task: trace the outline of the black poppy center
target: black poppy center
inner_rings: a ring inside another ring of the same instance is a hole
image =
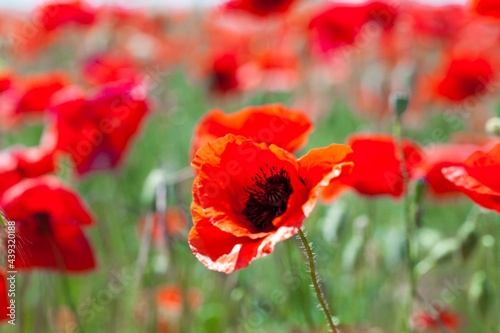
[[[293,192],[288,172],[282,168],[278,170],[276,167],[272,167],[267,174],[262,168],[260,173],[251,178],[253,184],[244,189],[249,195],[242,213],[252,224],[257,230],[261,231],[266,229],[271,226],[274,219],[284,214],[286,210],[290,196]]]
[[[38,222],[38,227],[39,231],[43,234],[47,234],[50,233],[50,217],[48,213],[42,212],[38,212],[33,215],[34,219]]]

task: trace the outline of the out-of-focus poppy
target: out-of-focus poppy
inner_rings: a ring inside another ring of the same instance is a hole
[[[436,40],[449,42],[454,40],[459,36],[461,29],[465,24],[466,13],[463,5],[454,5],[434,6],[415,2],[404,8],[412,27],[412,32],[418,37],[424,38],[426,40]]]
[[[183,293],[179,286],[172,284],[160,285],[153,291],[145,293],[137,305],[135,314],[137,319],[140,323],[147,323],[150,316],[157,320],[157,333],[167,333],[179,330],[178,329],[179,322],[181,319],[184,306],[186,302],[190,310],[198,310],[203,300],[202,294],[196,288],[191,288],[185,292],[185,295]],[[185,300],[183,296],[186,296]]]
[[[403,178],[401,164],[401,159],[396,141],[391,135],[375,134],[357,134],[350,137],[347,144],[351,146],[354,152],[353,157],[354,167],[351,174],[346,175],[333,180],[330,185],[324,188],[321,193],[322,199],[330,201],[345,189],[352,188],[361,194],[370,196],[381,195],[390,195],[394,197],[400,197],[403,192]],[[404,140],[403,146],[407,175],[411,177],[416,166],[420,164],[422,160],[422,152],[416,144],[408,140]]]
[[[70,24],[84,26],[88,26],[94,23],[96,16],[96,10],[83,1],[77,0],[71,0],[73,1],[61,2],[49,2],[44,4],[35,10],[35,16],[38,20],[38,24],[47,31],[53,31],[57,29]]]
[[[472,144],[435,144],[425,147],[424,161],[418,166],[418,170],[416,171],[415,178],[421,178],[425,179],[431,193],[438,196],[456,193],[460,193],[457,189],[455,185],[445,178],[442,172],[443,168],[454,166],[462,166],[466,158],[474,152],[480,149],[481,146]]]
[[[328,184],[332,179],[350,171],[352,166],[351,157],[351,149],[345,145],[331,145],[325,148],[311,150],[304,156],[298,160],[288,152],[276,146],[256,143],[244,137],[229,134],[224,137],[211,141],[198,150],[192,163],[198,174],[193,183],[193,201],[191,207],[194,225],[190,232],[188,239],[191,249],[196,257],[209,269],[229,273],[247,266],[255,259],[269,254],[273,251],[275,244],[296,234],[306,218],[311,212],[316,202],[318,188]]]
[[[231,114],[226,114],[220,110],[214,110],[205,115],[200,121],[195,130],[191,150],[193,154],[202,146],[208,142],[217,138],[230,134],[240,135],[258,142],[266,142],[268,145],[273,144],[293,153],[303,146],[306,143],[313,126],[309,118],[299,111],[291,110],[279,104],[271,104],[262,106],[248,107]]]
[[[263,17],[272,15],[281,14],[288,12],[296,0],[271,0],[273,1],[265,0],[231,0],[226,3],[222,5],[224,9],[233,10],[238,10],[250,13],[254,15]]]
[[[494,17],[495,18],[500,19],[500,4],[498,1],[494,0],[472,0],[472,4],[474,11],[481,15]]]
[[[225,94],[242,90],[242,84],[241,79],[238,73],[242,65],[242,63],[236,53],[224,52],[219,54],[214,55],[207,71],[207,74],[209,82],[209,90],[216,94]]]
[[[410,324],[414,330],[420,331],[435,330],[439,330],[443,327],[448,330],[457,331],[461,326],[461,319],[459,314],[446,310],[436,310],[436,315],[434,316],[429,313],[425,311],[420,311],[414,312],[411,316],[410,320]]]
[[[39,147],[31,147],[27,148],[23,147],[14,147],[0,152],[0,196],[9,188],[25,178],[35,178],[55,171],[54,150],[50,147],[41,146]]]
[[[101,54],[95,55],[84,62],[82,69],[83,78],[91,84],[96,85],[119,81],[135,81],[139,80],[141,76],[138,69],[138,64],[129,56],[121,54],[120,55],[116,54],[107,53],[105,54]]]
[[[14,221],[17,235],[16,242],[20,251],[14,263],[15,269],[43,268],[69,272],[89,271],[95,267],[93,252],[85,235],[81,229],[82,226],[92,225],[93,220],[87,209],[76,194],[64,186],[54,177],[47,176],[31,179],[23,180],[6,191],[1,199],[1,206],[9,220]]]
[[[321,53],[328,53],[338,48],[354,44],[358,35],[362,32],[362,27],[369,22],[376,22],[378,26],[384,30],[388,30],[393,27],[398,15],[397,9],[384,2],[375,1],[362,4],[354,5],[337,3],[333,3],[323,6],[317,14],[313,16],[309,24],[310,40],[312,44],[313,51]]]
[[[14,78],[13,77],[12,73],[3,71],[0,71],[0,94],[9,89],[10,88]]]
[[[478,204],[486,208],[494,210],[500,213],[500,177],[498,177],[500,170],[500,143],[487,152],[479,151],[475,152],[466,159],[463,166],[454,166],[442,169],[444,176],[450,181],[462,192]]]
[[[87,96],[74,88],[62,90],[55,99],[51,111],[55,118],[55,123],[48,131],[46,136],[55,136],[57,140],[56,149],[70,154],[76,166],[76,171],[81,175],[96,170],[107,170],[117,166],[125,154],[133,137],[138,130],[149,109],[145,88],[134,83],[128,82],[119,82],[103,86],[92,96]]]
[[[10,304],[10,301],[8,295],[8,289],[5,270],[1,269],[0,270],[0,321],[4,321],[8,319],[9,319],[9,314],[10,310],[8,308]]]
[[[460,102],[470,97],[474,97],[478,98],[483,96],[487,92],[494,79],[495,75],[494,70],[491,64],[486,58],[463,56],[457,56],[446,60],[444,75],[437,78],[435,92],[437,96],[453,102]]]
[[[188,218],[186,214],[182,209],[178,208],[171,207],[166,210],[163,224],[168,235],[174,237],[182,235],[187,229],[188,225]],[[142,237],[146,223],[146,219],[151,218],[153,219],[153,226],[151,232],[151,238],[155,243],[160,244],[163,237],[160,217],[160,213],[151,213],[146,216],[139,221],[138,230],[139,235]]]
[[[64,87],[68,85],[69,81],[63,73],[57,72],[50,72],[42,74],[35,75],[25,78],[19,78],[13,82],[7,90],[2,94],[1,99],[2,106],[0,108],[1,117],[10,123],[14,123],[18,120],[18,116],[41,113],[46,111],[53,95]]]

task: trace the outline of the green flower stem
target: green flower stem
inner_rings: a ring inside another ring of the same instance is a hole
[[[410,291],[409,296],[409,301],[406,318],[409,318],[411,314],[411,305],[417,294],[417,277],[415,273],[415,254],[414,247],[415,231],[414,218],[411,217],[412,205],[409,195],[408,185],[409,181],[409,176],[406,167],[406,161],[404,151],[402,118],[401,114],[396,115],[396,119],[393,130],[395,136],[397,140],[397,148],[399,152],[401,163],[401,171],[403,186],[403,215],[406,231],[406,242],[407,264],[407,271],[409,282]],[[407,331],[410,332],[414,331],[407,325]]]
[[[332,315],[330,311],[327,303],[321,290],[320,282],[319,277],[317,273],[315,265],[314,256],[310,244],[301,228],[298,233],[304,249],[304,251],[308,261],[309,271],[314,290],[321,307],[326,317],[332,333],[337,333],[339,332],[337,328],[333,322]]]

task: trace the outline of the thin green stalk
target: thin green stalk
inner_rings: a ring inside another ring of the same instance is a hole
[[[415,237],[415,229],[414,220],[411,216],[411,202],[409,196],[408,184],[409,182],[409,176],[406,167],[406,160],[404,152],[402,117],[402,115],[397,113],[393,131],[397,141],[397,148],[399,152],[399,156],[401,161],[401,169],[403,192],[403,215],[406,231],[406,238],[407,268],[407,275],[408,273],[410,291],[409,296],[410,297],[407,312],[407,319],[411,314],[411,307],[417,293],[417,279],[414,268],[415,266],[415,259],[413,245]],[[409,325],[407,325],[408,333],[413,331]]]
[[[314,256],[310,245],[302,229],[299,229],[298,235],[299,235],[301,241],[308,261],[309,271],[314,290],[321,307],[326,317],[332,333],[339,333],[339,331],[333,322],[332,315],[329,308],[327,303],[321,290],[320,282],[315,265]]]

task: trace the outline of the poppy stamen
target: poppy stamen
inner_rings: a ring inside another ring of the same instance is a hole
[[[271,167],[269,176],[261,167],[261,174],[258,174],[251,178],[253,185],[245,188],[245,190],[249,195],[248,199],[242,212],[245,217],[250,221],[255,228],[261,231],[271,226],[274,219],[284,214],[287,208],[289,198],[293,190],[288,172],[283,167],[279,170],[275,167]]]

